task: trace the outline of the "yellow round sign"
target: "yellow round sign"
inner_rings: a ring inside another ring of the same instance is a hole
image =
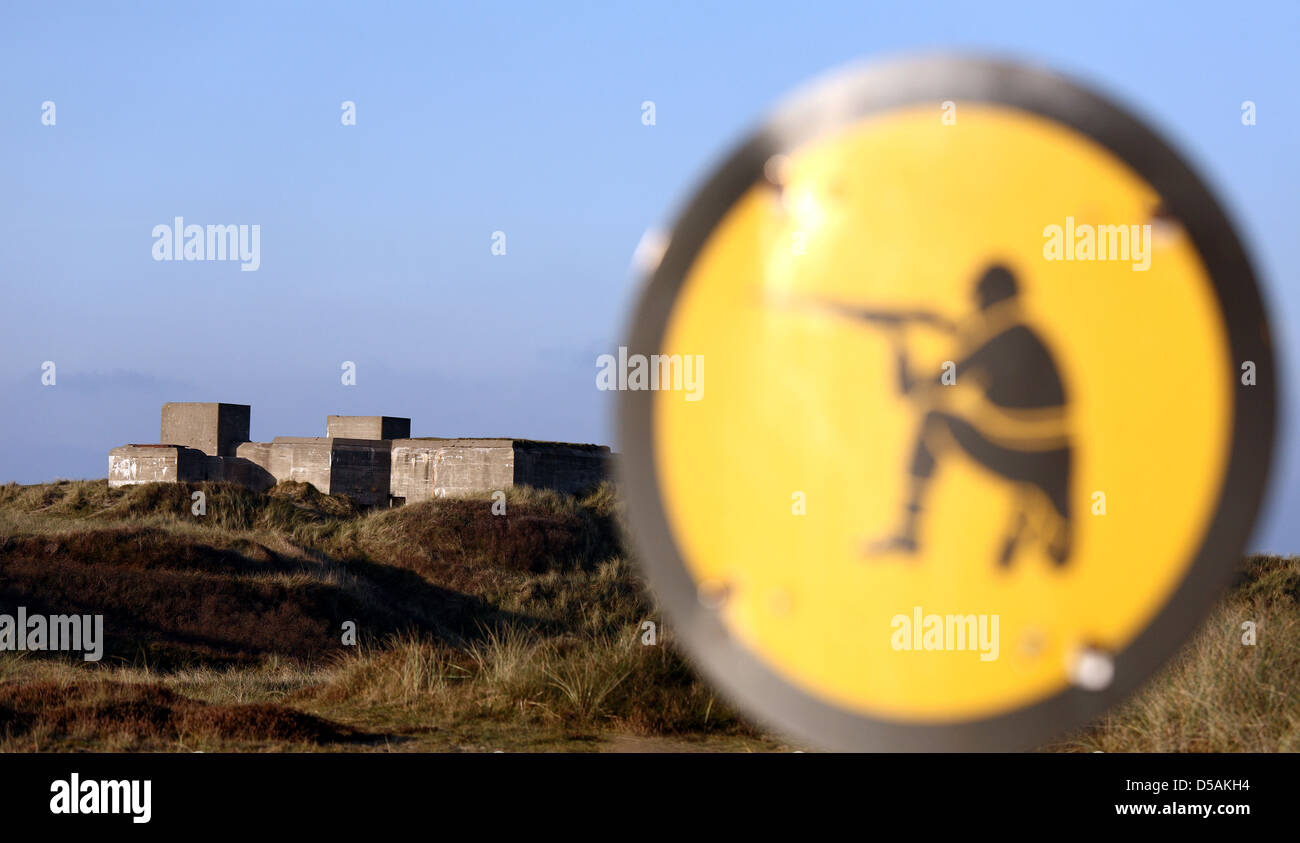
[[[623,392],[621,423],[632,525],[654,586],[704,668],[751,711],[822,745],[860,749],[1005,749],[1025,746],[1093,716],[1147,676],[1192,630],[1237,563],[1262,492],[1273,432],[1273,367],[1263,309],[1243,252],[1212,198],[1173,153],[1131,117],[1053,75],[988,62],[944,59],[843,74],[791,102],[724,165],[683,214],[639,307],[627,351],[659,375]],[[686,365],[689,390],[668,375]]]

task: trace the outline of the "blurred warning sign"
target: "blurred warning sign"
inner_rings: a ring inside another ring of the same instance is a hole
[[[620,426],[631,527],[652,584],[698,663],[740,706],[807,740],[840,749],[1015,749],[1081,724],[1142,682],[1194,629],[1237,565],[1262,494],[1274,430],[1273,361],[1263,307],[1247,259],[1217,204],[1183,162],[1141,123],[1105,100],[1045,72],[972,59],[934,59],[840,73],[792,100],[723,163],[682,212],[637,308],[626,352],[656,368],[689,359],[706,379],[688,394],[666,377],[621,393]]]

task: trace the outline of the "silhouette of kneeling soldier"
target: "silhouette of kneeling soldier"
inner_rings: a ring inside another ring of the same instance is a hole
[[[1018,546],[1032,532],[1057,567],[1068,564],[1072,541],[1069,492],[1072,455],[1066,424],[1066,396],[1060,373],[1046,344],[1024,318],[1019,305],[1019,285],[1009,268],[996,264],[987,268],[975,285],[975,310],[957,325],[934,313],[864,310],[835,303],[820,302],[838,314],[886,328],[894,345],[899,390],[922,411],[910,462],[909,492],[896,531],[867,547],[868,556],[895,553],[914,555],[918,549],[918,528],[925,509],[926,493],[939,463],[960,452],[1012,485],[1015,492],[1015,508],[997,562],[1008,567]],[[954,385],[946,385],[943,373],[932,379],[916,377],[911,369],[902,328],[911,323],[927,324],[956,336]]]

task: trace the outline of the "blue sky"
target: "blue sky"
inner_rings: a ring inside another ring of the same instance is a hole
[[[1300,3],[954,3],[334,4],[227,3],[8,4],[0,12],[0,222],[6,233],[0,267],[0,482],[104,475],[108,447],[157,438],[159,405],[166,400],[222,400],[253,404],[252,436],[323,435],[328,412],[410,415],[416,435],[500,434],[611,443],[610,395],[594,390],[595,356],[617,346],[634,288],[630,257],[644,230],[666,221],[697,179],[783,95],[817,74],[857,58],[952,47],[1044,62],[1115,94],[1154,123],[1199,169],[1244,231],[1270,298],[1290,371],[1300,371],[1300,291],[1294,202],[1300,191],[1294,87],[1299,76]],[[243,273],[235,263],[157,263],[150,256],[152,227],[180,214],[190,222],[260,224],[262,269]],[[1300,503],[1300,454],[1287,438],[1269,514],[1256,536],[1259,548],[1300,552],[1300,525],[1283,514]],[[58,387],[40,386],[40,366],[47,359],[58,364]],[[1241,126],[1240,103],[1257,102],[1258,125]],[[340,363],[357,363],[357,386],[340,385]],[[343,100],[356,102],[357,126],[339,125]],[[491,234],[506,231],[507,256],[491,255]],[[41,125],[41,102],[56,103],[57,126]],[[657,125],[642,126],[640,105],[655,100]]]

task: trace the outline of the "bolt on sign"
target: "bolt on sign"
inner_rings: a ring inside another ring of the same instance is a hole
[[[931,58],[840,72],[788,101],[713,172],[681,212],[635,311],[627,347],[635,354],[697,355],[709,365],[709,390],[697,402],[670,388],[623,391],[618,417],[632,532],[654,589],[695,662],[748,713],[813,744],[844,750],[997,750],[1030,748],[1085,723],[1141,685],[1195,630],[1238,566],[1265,486],[1275,427],[1274,363],[1265,310],[1243,247],[1207,188],[1153,130],[1108,100],[1044,70],[973,58]]]

